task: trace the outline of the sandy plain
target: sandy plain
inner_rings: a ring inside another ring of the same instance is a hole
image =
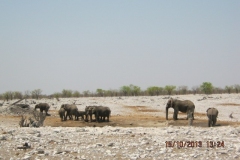
[[[60,98],[60,102],[55,99],[46,99],[34,100],[30,99],[20,102],[30,104],[32,109],[35,104],[32,104],[33,100],[37,103],[45,102],[50,104],[51,107],[49,112],[51,115],[46,118],[43,128],[19,128],[20,115],[24,114],[23,109],[13,113],[9,106],[13,101],[4,104],[0,109],[0,159],[101,159],[240,159],[240,124],[239,120],[240,114],[240,94],[217,94],[215,95],[176,95],[171,97],[183,100],[189,100],[193,101],[196,107],[195,112],[195,119],[192,126],[189,128],[185,113],[179,113],[179,120],[173,122],[172,117],[173,110],[169,109],[169,120],[165,120],[165,107],[169,96],[140,97],[97,97],[75,98]],[[111,108],[111,113],[110,122],[96,123],[98,122],[70,121],[61,122],[57,112],[63,103],[75,103],[79,110],[84,110],[87,105],[103,105]],[[207,127],[206,109],[213,106],[219,110],[219,115],[216,127]],[[32,147],[26,150],[17,149],[17,147],[22,145],[27,142]],[[233,118],[228,117],[231,113]],[[171,141],[172,145],[168,145]]]

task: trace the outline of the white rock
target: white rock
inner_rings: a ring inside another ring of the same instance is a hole
[[[6,136],[2,135],[1,137],[0,135],[0,140],[7,140]]]
[[[115,143],[112,142],[107,145],[111,147],[114,146]]]
[[[22,160],[30,160],[31,158],[31,156],[27,155],[23,157]]]
[[[240,152],[240,145],[235,145],[236,149],[236,152]]]

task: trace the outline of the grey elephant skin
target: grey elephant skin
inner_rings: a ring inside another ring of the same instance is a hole
[[[217,121],[218,111],[216,108],[208,108],[206,112],[207,112],[208,122],[208,127],[215,126]]]
[[[50,114],[48,114],[48,111],[50,107],[47,103],[40,103],[36,105],[35,106],[35,110],[38,109],[40,109],[40,113],[41,112],[45,111],[47,116],[50,116]]]
[[[183,100],[183,101],[171,98],[170,98],[167,103],[166,108],[166,120],[168,120],[168,110],[169,108],[173,108],[174,110],[173,119],[176,120],[178,119],[178,113],[179,111],[185,113],[187,113],[187,120],[189,116],[189,118],[193,118],[194,120],[194,114],[195,106],[193,102],[189,100]]]
[[[94,112],[96,116],[96,120],[97,122],[101,122],[101,121],[105,122],[105,117],[106,119],[106,121],[109,122],[109,118],[111,113],[111,111],[109,107],[99,106],[100,107],[96,107],[93,109],[93,113]]]
[[[89,121],[89,116],[90,118],[90,122],[94,121],[93,120],[92,117],[93,113],[95,115],[95,119],[96,119],[96,115],[94,110],[93,109],[99,106],[86,106],[85,109],[86,117],[86,121]]]
[[[64,108],[60,108],[60,110],[58,112],[61,119],[61,121],[67,120],[65,118],[65,112],[66,112]]]
[[[80,116],[81,118],[81,120],[85,120],[84,116],[86,116],[86,112],[84,111],[78,111],[76,115],[77,117],[77,119],[78,121]]]
[[[78,113],[77,114],[78,110],[78,109],[76,105],[72,104],[62,104],[61,107],[62,109],[63,107],[66,112],[65,119],[66,121],[68,116],[69,118],[69,120],[73,120],[73,114],[75,116],[75,120],[77,120],[77,116],[76,116]]]

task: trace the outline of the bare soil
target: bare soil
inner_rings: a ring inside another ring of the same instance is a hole
[[[169,112],[169,119],[170,120],[166,121],[165,117],[159,116],[154,116],[150,113],[156,113],[161,112],[163,111],[147,108],[149,107],[143,106],[124,106],[131,111],[129,115],[112,115],[110,118],[110,122],[86,122],[82,120],[77,121],[73,120],[61,121],[57,111],[55,110],[50,110],[49,112],[52,116],[48,116],[44,122],[44,126],[59,127],[83,127],[87,126],[92,127],[115,126],[124,127],[162,127],[170,125],[177,126],[188,126],[188,120],[186,120],[186,113],[179,113],[179,119],[175,121],[172,118],[172,114],[173,113]],[[5,124],[14,125],[18,125],[19,122],[21,118],[22,117],[18,115],[14,116],[10,115],[8,116],[4,115],[0,115],[0,122]],[[207,127],[207,122],[206,115],[203,113],[197,113],[197,112],[194,114],[195,118],[193,122],[193,126],[200,127]],[[217,126],[239,126],[240,122],[222,121],[217,121]]]

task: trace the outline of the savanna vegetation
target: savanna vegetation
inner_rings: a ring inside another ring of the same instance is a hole
[[[157,86],[151,86],[149,87],[145,90],[143,90],[138,86],[132,84],[123,86],[118,89],[112,90],[106,90],[99,88],[94,92],[92,92],[88,90],[82,92],[65,89],[64,88],[61,92],[57,92],[50,95],[46,95],[42,94],[42,90],[40,89],[36,89],[32,91],[28,91],[28,90],[23,93],[18,91],[8,91],[4,93],[0,94],[0,99],[8,101],[9,100],[27,98],[25,99],[31,98],[35,99],[44,98],[57,98],[82,97],[107,97],[130,96],[150,96],[169,95],[173,95],[196,94],[219,94],[226,93],[230,94],[233,93],[237,93],[237,95],[240,91],[240,85],[236,84],[237,85],[225,86],[225,88],[216,87],[215,88],[211,82],[203,82],[201,85],[197,86],[193,86],[191,89],[186,86],[181,86],[167,85],[163,87]]]

